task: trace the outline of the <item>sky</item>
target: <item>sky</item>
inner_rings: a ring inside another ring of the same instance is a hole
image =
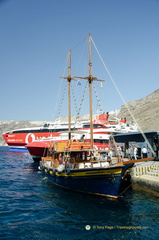
[[[77,76],[84,77],[89,75],[88,68],[88,49],[87,44],[88,34],[91,33],[92,45],[93,76],[103,80],[102,86],[100,82],[93,82],[93,114],[115,110],[119,110],[125,102],[135,101],[147,96],[158,89],[159,73],[159,0],[0,0],[0,81],[1,85],[0,98],[0,120],[11,120],[50,121],[54,120],[60,116],[67,116],[67,81],[59,77],[67,76],[67,55],[70,48],[71,50],[71,77]],[[75,116],[78,112],[81,115],[89,114],[88,103],[88,85],[86,80],[81,79],[80,82],[76,81],[71,81],[71,115]]]

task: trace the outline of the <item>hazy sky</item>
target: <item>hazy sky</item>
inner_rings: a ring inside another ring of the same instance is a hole
[[[45,120],[49,121],[55,119],[58,115],[67,116],[67,91],[64,95],[64,88],[67,81],[58,77],[63,76],[67,76],[67,53],[70,48],[72,51],[72,64],[71,68],[72,76],[88,76],[88,53],[86,45],[89,31],[98,50],[103,61],[103,64],[93,46],[93,75],[98,78],[105,80],[101,89],[99,82],[94,82],[95,92],[95,96],[93,99],[93,113],[99,112],[100,107],[104,112],[119,109],[123,103],[123,99],[127,102],[140,99],[150,94],[158,89],[159,75],[159,0],[0,0],[0,80],[1,84],[0,101],[0,120],[30,120],[41,121]],[[81,114],[89,114],[87,102],[81,101],[84,97],[88,100],[88,93],[85,80],[81,80],[81,85],[77,85],[75,81],[72,82],[72,115],[76,115],[75,106],[75,102],[77,111],[81,107]],[[105,66],[107,66],[111,77],[106,72]],[[113,84],[112,78],[118,88],[118,92]],[[99,109],[97,101],[101,104]],[[120,97],[119,91],[123,98]]]

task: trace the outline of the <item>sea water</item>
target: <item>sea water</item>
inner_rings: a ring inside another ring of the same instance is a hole
[[[148,191],[144,191],[137,188],[129,190],[120,198],[115,200],[84,194],[72,192],[53,185],[48,179],[47,174],[43,173],[38,170],[38,164],[34,163],[29,153],[9,152],[7,147],[0,147],[0,239],[17,240],[21,239],[30,240],[83,240],[112,239],[110,240],[130,239],[134,240],[141,239],[145,240],[158,239],[159,233],[159,198],[157,194],[153,194]]]

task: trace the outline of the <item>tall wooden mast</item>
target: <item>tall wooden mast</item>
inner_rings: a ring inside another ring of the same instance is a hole
[[[90,110],[90,137],[91,147],[93,150],[93,114],[92,107],[93,103],[92,98],[92,82],[95,81],[105,81],[103,80],[98,79],[95,77],[93,77],[92,72],[92,55],[91,40],[91,36],[89,32],[88,38],[88,42],[89,56],[89,76],[87,77],[76,77],[74,78],[86,79],[88,80],[89,88],[89,100],[90,108],[89,106]]]
[[[70,91],[71,93],[70,89],[71,85],[71,80],[76,80],[73,78],[71,78],[71,50],[69,50],[68,55],[68,76],[66,77],[60,77],[66,79],[67,79],[68,93],[68,138],[70,141],[71,137],[71,95]]]
[[[69,141],[71,138],[71,98],[70,93],[71,77],[71,50],[69,50],[68,55],[68,76],[67,80],[68,88],[68,127],[69,137]]]
[[[92,105],[93,104],[92,99],[92,83],[93,79],[92,72],[92,52],[91,41],[91,37],[89,33],[88,37],[88,41],[89,55],[89,76],[88,80],[89,86],[89,94],[90,110],[90,135],[91,147],[93,150],[93,118],[92,120],[93,116]]]

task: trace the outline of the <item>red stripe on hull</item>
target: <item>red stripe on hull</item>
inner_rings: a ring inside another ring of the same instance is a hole
[[[42,139],[42,138],[55,137],[59,136],[60,132],[57,133],[53,132],[40,132],[42,133],[38,132],[40,133],[12,133],[4,134],[2,135],[6,143],[10,146],[25,146],[25,145],[30,143],[34,141]]]

